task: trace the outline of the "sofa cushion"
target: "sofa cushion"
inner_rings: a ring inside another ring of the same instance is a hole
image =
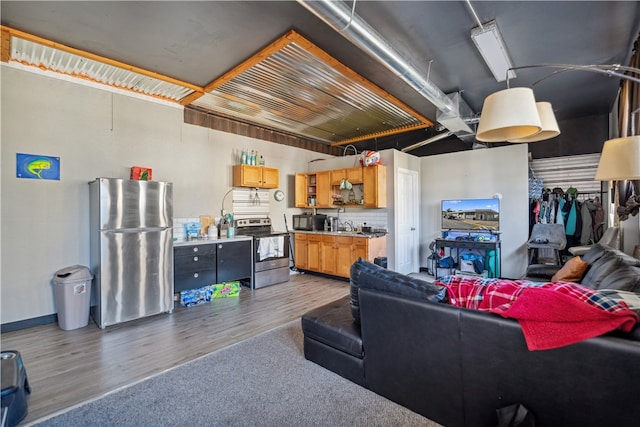
[[[600,283],[597,288],[598,290],[603,289],[614,289],[623,291],[640,292],[640,268],[631,266],[624,265],[619,267],[614,271],[607,275]]]
[[[596,244],[582,257],[584,261],[589,263],[590,266],[581,282],[582,285],[592,289],[609,288],[634,291],[637,285],[637,280],[633,279],[640,274],[640,260],[632,257],[618,250],[598,244]],[[610,278],[603,287],[602,282],[618,270],[623,270],[623,272],[616,275],[618,282],[614,284]]]
[[[556,274],[561,268],[561,266],[553,264],[532,264],[527,267],[526,276],[525,280],[540,281],[550,281],[554,274]]]
[[[350,312],[349,303],[349,295],[345,297],[307,312],[302,316],[301,323],[303,332],[306,338],[313,339],[331,347],[356,357],[362,360],[364,354],[360,329],[359,325],[355,324]]]
[[[352,314],[355,322],[360,323],[360,314],[358,294],[359,287],[373,289],[394,294],[411,298],[440,302],[444,301],[446,294],[446,289],[442,287],[418,278],[409,276],[380,267],[360,258],[351,266],[350,275],[350,302]]]
[[[578,256],[576,256],[568,260],[561,269],[554,274],[551,279],[552,282],[560,281],[571,282],[580,282],[584,275],[589,265],[588,263],[584,261]]]

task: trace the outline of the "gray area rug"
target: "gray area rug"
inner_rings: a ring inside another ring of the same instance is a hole
[[[303,353],[303,339],[300,322],[296,320],[280,327],[197,359],[155,376],[76,407],[35,424],[41,426],[243,426],[424,426],[435,427],[439,425],[335,374],[305,359]]]

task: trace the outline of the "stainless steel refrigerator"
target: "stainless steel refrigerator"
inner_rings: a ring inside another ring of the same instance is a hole
[[[92,315],[99,328],[165,312],[171,312],[173,308],[173,240],[172,183],[108,178],[99,178],[90,183],[91,268],[94,276]]]

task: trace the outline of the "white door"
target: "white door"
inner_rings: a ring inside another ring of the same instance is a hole
[[[395,267],[396,271],[405,274],[419,271],[418,223],[419,219],[418,207],[419,208],[418,172],[400,168],[398,168],[397,183],[395,190],[395,195],[396,239],[395,244],[396,260]]]

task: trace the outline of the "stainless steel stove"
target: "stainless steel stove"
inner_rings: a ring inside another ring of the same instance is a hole
[[[255,289],[275,284],[289,281],[290,240],[288,232],[278,232],[272,230],[271,219],[267,217],[261,218],[248,218],[235,220],[236,235],[253,236],[253,252],[255,272],[254,285]]]

